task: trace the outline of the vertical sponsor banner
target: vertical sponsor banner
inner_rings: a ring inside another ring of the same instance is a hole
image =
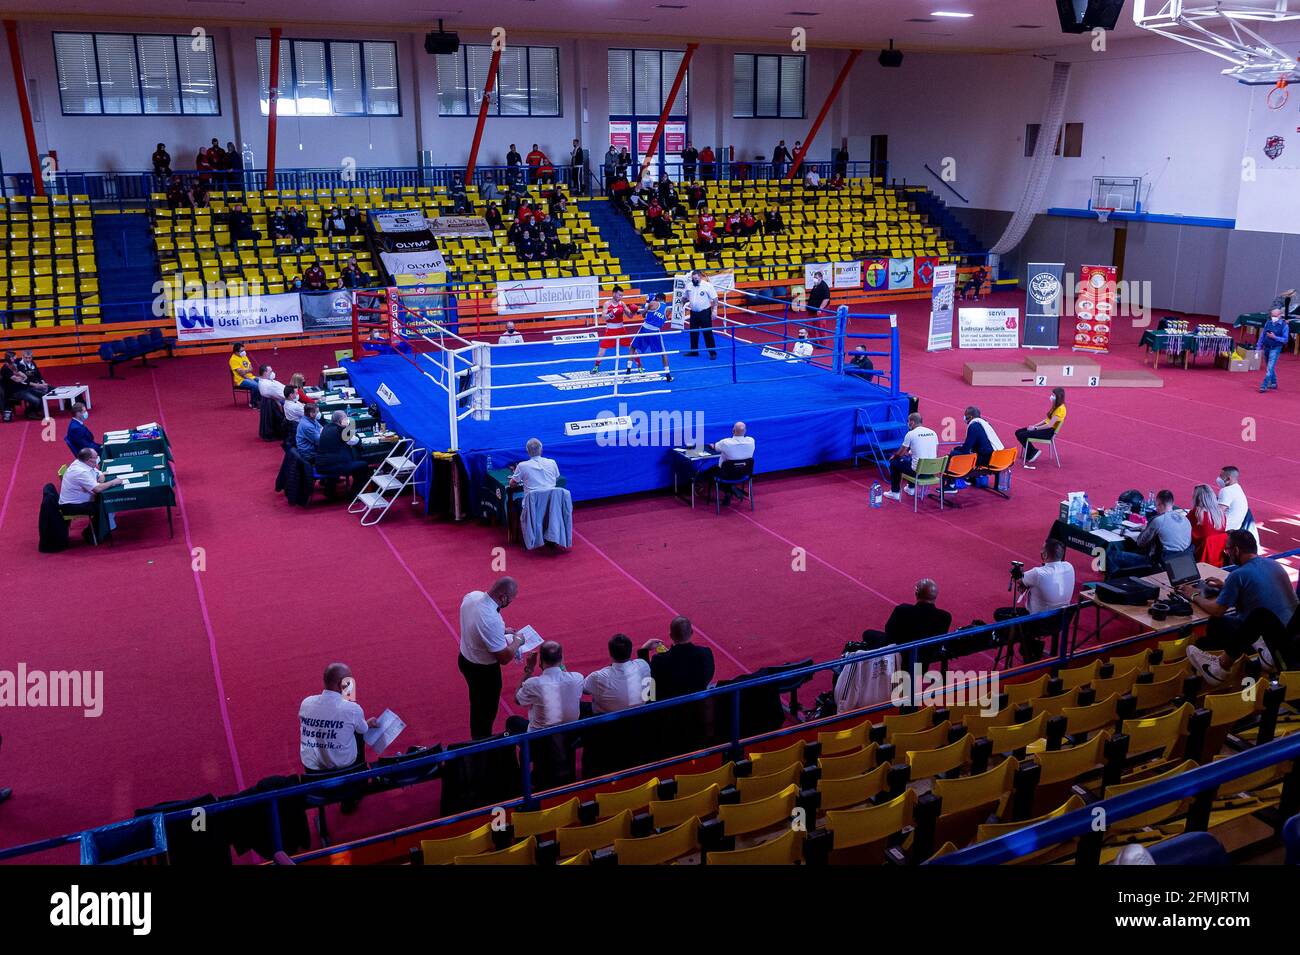
[[[1078,351],[1101,353],[1108,352],[1109,340],[1115,307],[1117,270],[1115,266],[1082,265],[1080,271],[1080,278],[1075,307],[1076,326],[1073,350]]]
[[[952,348],[953,305],[957,271],[955,265],[942,265],[934,267],[932,279],[932,301],[927,346],[927,351],[943,350]]]
[[[1029,348],[1059,348],[1059,324],[1063,294],[1064,263],[1029,263],[1027,274],[1025,318],[1023,337],[1023,346]]]
[[[632,149],[631,123],[627,121],[610,121],[609,126],[609,133],[610,143],[618,151],[625,149],[630,153]]]
[[[629,175],[630,180],[640,170],[640,163],[644,160],[649,149],[657,126],[657,122],[638,122],[636,130],[636,148],[633,154],[633,165]],[[650,182],[656,182],[660,174],[659,155],[657,150],[650,158],[650,163],[646,174]]]
[[[666,122],[664,130],[664,146],[666,154],[672,159],[677,159],[685,148],[686,142],[686,122]]]

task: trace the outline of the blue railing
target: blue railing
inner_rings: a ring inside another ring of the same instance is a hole
[[[779,687],[820,673],[835,672],[845,666],[844,656],[821,663],[737,681],[695,693],[543,729],[477,743],[395,764],[384,765],[253,795],[219,800],[202,808],[210,816],[264,806],[275,852],[282,852],[285,847],[279,825],[279,803],[311,796],[320,802],[336,802],[363,781],[411,776],[450,761],[513,747],[520,747],[520,795],[491,807],[486,806],[352,842],[344,846],[326,847],[302,857],[307,859],[348,848],[357,848],[483,816],[497,808],[538,808],[530,752],[537,741],[558,734],[582,734],[582,730],[710,700],[726,706],[732,721],[728,741],[688,754],[601,777],[607,783],[719,753],[740,759],[742,744],[762,742],[849,718],[845,713],[751,737],[741,737],[741,695],[762,687]],[[1187,630],[1186,621],[1083,650],[1070,647],[1070,629],[1080,609],[1090,604],[1082,603],[944,634],[865,653],[858,660],[900,654],[907,673],[914,672],[925,651],[939,652],[942,645],[960,638],[965,648],[979,642],[979,638],[1007,639],[1010,628],[1037,623],[1041,632],[1052,628],[1052,646],[1043,659],[998,673],[998,680],[1059,667],[1077,658]],[[82,845],[84,856],[88,846],[94,846],[97,834],[132,823],[143,829],[155,829],[157,815],[169,823],[192,819],[192,809],[186,808],[64,835],[0,850],[0,861],[38,854],[71,845]],[[1035,850],[1019,839],[1029,838],[1024,833],[1043,833],[1035,845],[1046,845],[1071,816],[1064,816],[987,843],[1003,855],[986,861],[1001,861]],[[1262,746],[1250,753],[1257,759],[1250,765],[1273,765],[1295,754],[1291,748]],[[1131,802],[1136,793],[1117,797],[1119,808],[1129,816],[1169,801],[1152,795],[1153,802]],[[547,791],[547,798],[559,798],[593,787],[595,780],[583,780]],[[1235,768],[1221,770],[1208,780],[1228,781],[1250,771]],[[853,712],[853,717],[894,708],[893,702]],[[1072,814],[1084,818],[1070,822],[1070,833],[1077,824],[1087,828],[1089,817],[1086,812]],[[1300,549],[1268,556],[1274,560],[1300,555]],[[976,856],[965,856],[966,850],[956,855],[974,861]],[[1300,734],[1291,740],[1300,743]]]

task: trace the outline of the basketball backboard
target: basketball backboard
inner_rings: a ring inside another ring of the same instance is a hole
[[[1092,189],[1088,209],[1104,208],[1123,213],[1139,213],[1141,209],[1141,191],[1142,177],[1099,177],[1092,178]]]

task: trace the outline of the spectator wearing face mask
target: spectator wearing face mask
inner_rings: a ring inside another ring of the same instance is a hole
[[[283,384],[277,381],[274,370],[268,365],[261,365],[259,369],[257,385],[260,398],[270,398],[282,403],[285,399],[285,388]]]
[[[811,359],[813,352],[813,344],[809,339],[808,330],[800,328],[798,336],[792,347],[792,353],[797,357],[804,360]]]
[[[85,423],[88,419],[89,413],[83,402],[75,402],[72,407],[72,417],[65,436],[65,442],[75,458],[84,448],[92,448],[97,454],[101,452],[101,447],[95,440],[93,433]]]

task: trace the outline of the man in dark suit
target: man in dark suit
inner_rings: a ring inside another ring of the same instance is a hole
[[[318,473],[326,477],[324,484],[327,497],[334,497],[338,478],[347,477],[351,480],[351,494],[359,492],[369,478],[372,469],[358,455],[356,447],[360,440],[355,434],[355,426],[344,411],[336,411],[332,414],[330,423],[322,428],[315,458],[315,467]]]
[[[952,623],[952,614],[937,607],[937,584],[932,579],[924,578],[917,581],[915,587],[915,603],[897,605],[892,611],[883,631],[869,629],[862,632],[863,643],[871,643],[880,648],[938,636],[950,631]],[[933,659],[938,647],[922,648],[920,658],[923,663]]]
[[[980,409],[975,406],[967,406],[963,414],[967,425],[965,438],[962,444],[952,450],[952,454],[956,455],[973,453],[977,455],[977,467],[987,466],[991,453],[995,450],[1001,450],[1003,445],[990,424],[981,417]]]
[[[638,652],[639,658],[650,661],[655,700],[663,700],[701,691],[708,687],[714,676],[715,665],[712,650],[692,643],[693,631],[689,618],[678,616],[670,624],[671,647],[664,649],[662,641],[652,638]],[[651,652],[659,647],[661,652]]]
[[[82,402],[75,402],[72,407],[73,416],[70,422],[65,437],[65,441],[75,458],[83,448],[92,448],[98,453],[102,452],[100,446],[95,440],[93,433],[84,422],[88,419],[89,413],[85,406]]]

